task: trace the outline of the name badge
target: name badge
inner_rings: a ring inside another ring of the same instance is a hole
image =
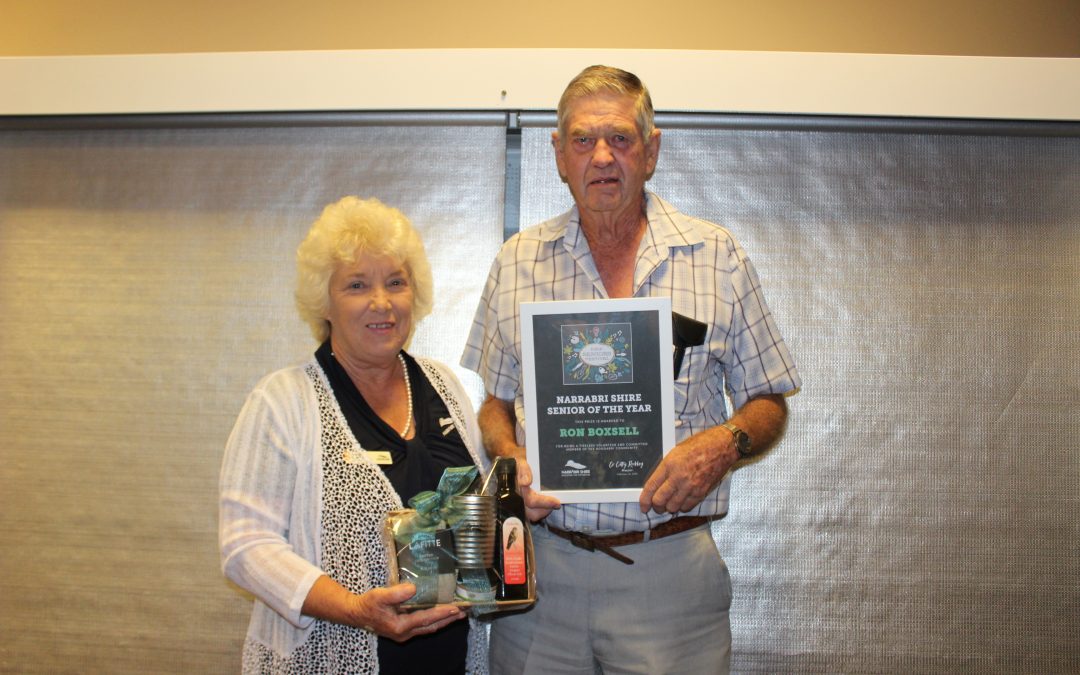
[[[367,456],[374,462],[379,465],[393,465],[392,457],[390,451],[366,451]]]
[[[343,458],[346,464],[360,464],[363,460],[363,456],[366,455],[367,459],[379,465],[392,465],[393,461],[390,451],[364,451],[361,453],[355,453],[350,450],[344,450]]]

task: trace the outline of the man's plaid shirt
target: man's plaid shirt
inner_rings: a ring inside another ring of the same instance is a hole
[[[670,296],[673,311],[709,324],[704,346],[688,348],[683,367],[673,389],[677,441],[723,422],[729,416],[725,392],[736,410],[756,395],[794,393],[802,383],[763,296],[757,273],[738,242],[725,227],[685,215],[652,193],[646,193],[648,228],[642,240],[634,276],[634,297]],[[518,443],[524,445],[524,415],[518,306],[521,302],[607,298],[575,209],[517,234],[503,245],[490,272],[460,364],[482,376],[486,391],[503,400],[515,400]],[[550,524],[565,530],[599,534],[646,530],[672,518],[673,514],[641,513],[637,502],[593,504],[566,504],[547,518]],[[721,515],[726,513],[731,474],[694,510],[684,515]]]

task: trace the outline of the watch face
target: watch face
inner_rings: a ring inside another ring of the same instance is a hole
[[[729,430],[732,434],[736,449],[740,456],[747,456],[750,451],[750,439],[747,433],[731,423],[727,423],[722,425]]]
[[[748,452],[750,448],[750,443],[749,436],[744,432],[740,430],[735,435],[736,446],[740,454],[744,454]]]
[[[750,435],[732,424],[725,424],[729,432],[730,431],[735,443],[735,451],[738,451],[740,457],[745,457],[750,454]]]

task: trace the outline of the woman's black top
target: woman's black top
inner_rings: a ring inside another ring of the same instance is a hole
[[[316,352],[316,358],[326,374],[334,395],[357,442],[366,450],[388,451],[392,462],[381,467],[405,505],[418,492],[436,489],[445,467],[472,466],[473,461],[453,423],[445,404],[413,358],[404,352],[412,391],[415,432],[413,438],[406,440],[374,413],[333,354],[328,339]],[[419,673],[443,674],[464,673],[469,625],[467,621],[456,621],[437,633],[414,638],[402,644],[379,636],[378,649],[380,672],[389,675]]]

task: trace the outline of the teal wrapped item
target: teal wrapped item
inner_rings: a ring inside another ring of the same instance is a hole
[[[462,513],[454,504],[454,497],[465,493],[473,483],[478,473],[477,467],[449,467],[443,473],[436,491],[421,492],[410,499],[408,504],[416,511],[397,515],[397,521],[391,524],[400,580],[412,582],[416,587],[416,593],[405,605],[429,605],[453,602],[456,586],[456,574],[452,532],[462,518]]]
[[[445,469],[435,492],[427,491],[421,492],[411,498],[408,503],[417,513],[417,528],[426,529],[437,526],[441,520],[453,527],[461,518],[461,512],[454,506],[453,497],[465,493],[474,481],[479,472],[475,466],[468,467],[452,467]]]

